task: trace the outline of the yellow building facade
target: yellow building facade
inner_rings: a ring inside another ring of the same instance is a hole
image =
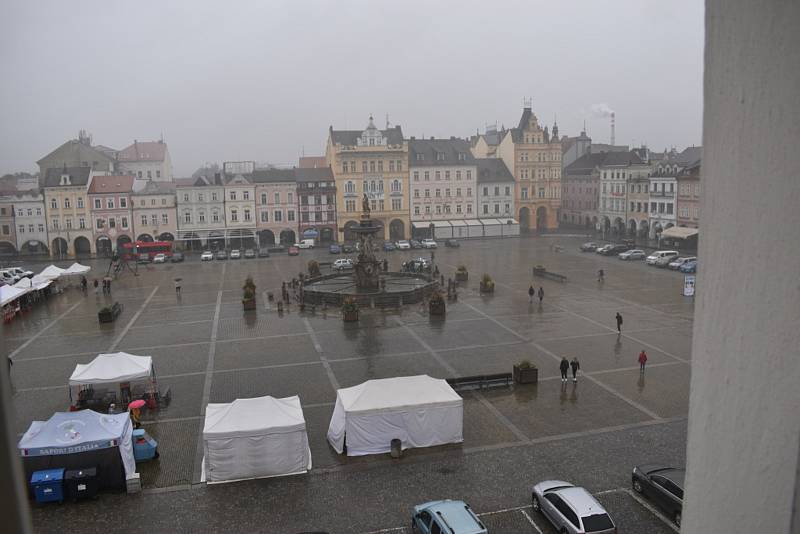
[[[378,238],[393,240],[406,239],[411,235],[408,160],[408,144],[399,125],[383,130],[377,129],[371,116],[365,130],[335,130],[330,126],[326,149],[326,160],[333,173],[336,185],[338,241],[356,241],[349,229],[358,224],[362,211],[363,199],[365,195],[369,201],[372,220],[383,226],[383,231],[377,234]]]

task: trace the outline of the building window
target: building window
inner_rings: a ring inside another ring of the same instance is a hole
[[[425,212],[426,214],[430,214],[431,212],[431,207],[430,205],[426,205],[425,208]]]
[[[67,229],[72,229],[73,225],[72,224],[72,219],[70,218],[66,218],[65,220],[65,224]]]
[[[277,222],[281,222],[282,220],[282,211],[278,210],[275,210],[273,216],[273,221]]]
[[[38,230],[40,233],[45,232],[45,229],[44,224],[40,224],[42,223],[38,224]]]
[[[420,191],[418,189],[414,189],[414,196],[415,198],[419,198],[420,196]]]
[[[355,200],[346,200],[345,203],[345,211],[348,212],[354,212],[355,210]]]
[[[114,200],[113,198],[109,198],[106,203],[107,205],[107,209],[114,209]]]
[[[471,204],[467,204],[466,207],[466,212],[469,214],[473,213],[472,212],[472,206]]]
[[[161,178],[161,172],[160,170],[156,170],[156,178]]]
[[[395,211],[401,211],[402,209],[402,199],[394,198],[392,200],[392,210]]]
[[[521,189],[521,197],[524,201],[524,199],[528,199],[528,188],[524,187],[522,188]]]
[[[436,172],[435,170],[435,180],[439,181],[441,178],[441,172],[437,170]]]
[[[3,228],[3,233],[5,234],[9,234],[10,232],[10,230],[9,226],[4,225]],[[25,227],[24,225],[20,225],[19,228],[18,233],[24,233],[25,231]]]
[[[417,171],[415,171],[413,175],[414,182],[415,181],[419,181],[419,172]]]
[[[504,207],[505,213],[509,213],[510,211],[510,205],[509,203],[505,203]]]
[[[77,208],[84,208],[84,201],[82,197],[78,197],[77,200]]]
[[[51,225],[54,230],[58,230],[59,228],[59,223],[58,219],[52,219],[51,224]]]
[[[70,208],[70,200],[69,198],[65,198],[64,201],[64,208]]]
[[[287,221],[295,221],[295,211],[293,210],[288,210],[287,213]]]
[[[267,204],[267,195],[264,193],[262,193],[261,196],[261,204],[263,205]]]
[[[436,189],[435,192],[435,196],[438,198],[442,197],[441,196],[441,189]]]
[[[500,205],[499,203],[495,203],[494,206],[494,212],[495,214],[499,214],[500,212]]]
[[[484,204],[483,207],[483,214],[488,214],[489,212],[489,208],[488,204]]]
[[[191,223],[191,213],[188,211],[186,211],[184,215],[184,222],[187,223]],[[143,216],[143,224],[146,224],[146,218],[147,217]]]
[[[292,192],[288,192],[287,195],[287,201],[289,204],[293,204],[294,202],[293,198],[293,194]]]
[[[262,210],[260,213],[260,218],[261,222],[265,223],[268,222],[268,213],[266,210]]]
[[[212,222],[217,223],[219,223],[220,219],[219,212],[218,210],[213,210],[212,213]]]
[[[401,160],[397,160],[396,163],[396,168],[397,172],[402,172],[402,162]]]
[[[230,191],[229,194],[229,199],[232,200],[236,200],[236,191]]]
[[[183,201],[185,202],[189,202],[189,194],[187,193],[186,192],[183,196]]]
[[[114,218],[110,218],[109,221],[109,227],[111,228],[115,228],[116,224],[116,222]]]
[[[37,216],[41,216],[42,214],[42,209],[40,208],[36,208],[36,214]],[[82,199],[78,199],[79,201],[79,207],[83,207],[80,204],[81,200]]]
[[[630,202],[630,211],[633,212],[634,212],[634,202]]]
[[[143,176],[143,175],[142,171],[138,171],[137,173],[137,177],[141,179]]]
[[[204,223],[205,221],[205,213],[204,211],[200,211],[198,215],[198,219],[200,223]]]
[[[280,192],[275,192],[274,195],[274,202],[275,204],[279,204],[281,203],[280,196]]]
[[[94,200],[94,208],[97,209],[101,209],[102,206],[101,199],[97,198],[95,199]]]
[[[538,198],[545,198],[545,189],[541,187],[538,190]]]
[[[425,171],[424,174],[424,180],[426,181],[430,181],[430,173],[429,171]]]
[[[420,215],[420,208],[419,206],[415,206],[414,209],[414,214],[416,215]]]
[[[236,209],[231,209],[230,211],[231,219],[229,219],[233,222],[238,222],[238,210]]]
[[[243,191],[243,199],[245,200],[249,200],[249,191]]]
[[[471,170],[467,170],[466,173],[466,178],[467,180],[471,180],[472,176]]]
[[[251,214],[249,209],[244,209],[243,214],[244,212],[244,221],[249,222],[251,219]]]
[[[395,162],[394,160],[390,160],[389,163],[389,172],[394,172],[395,170]]]
[[[671,203],[667,203],[666,206],[666,213],[669,214],[673,214],[673,204]]]
[[[393,180],[391,188],[392,192],[400,192],[401,190],[401,183],[400,181],[395,179],[396,180]]]
[[[127,208],[127,202],[126,198],[120,198],[119,200],[120,204],[120,208]]]
[[[212,192],[211,195],[212,201],[217,201],[218,199],[218,194],[216,192]]]

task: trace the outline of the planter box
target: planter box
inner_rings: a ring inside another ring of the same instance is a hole
[[[468,281],[468,272],[462,272],[456,271],[455,276],[455,280],[458,282],[464,282]]]
[[[342,313],[343,317],[343,321],[348,322],[357,322],[358,320],[358,313],[360,313],[356,310],[357,311],[345,311]]]
[[[254,298],[252,299],[242,300],[243,308],[246,311],[252,310],[256,310],[256,299]]]
[[[494,286],[493,284],[489,285],[487,285],[482,282],[480,282],[480,292],[483,293],[493,293],[494,291]]]
[[[443,316],[446,312],[446,304],[443,300],[438,302],[434,301],[430,301],[429,306],[429,311],[430,315],[438,315]]]
[[[122,305],[116,302],[107,309],[101,310],[98,314],[98,319],[100,323],[110,323],[115,321],[117,317],[121,314],[122,310]]]
[[[523,384],[538,383],[538,368],[534,367],[526,368],[521,368],[515,364],[513,367],[513,376],[514,382],[519,384]]]

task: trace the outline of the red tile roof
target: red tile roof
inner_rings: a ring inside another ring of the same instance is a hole
[[[101,175],[99,176],[94,176],[92,180],[91,185],[87,193],[91,194],[118,193],[128,193],[132,191],[134,177],[129,175],[109,175],[105,176]]]
[[[124,162],[127,161],[165,161],[167,145],[161,141],[149,142],[141,142],[135,141],[133,144],[121,150],[117,156],[118,161]]]
[[[310,168],[323,168],[328,166],[325,156],[304,156],[299,158],[299,168],[303,169]]]

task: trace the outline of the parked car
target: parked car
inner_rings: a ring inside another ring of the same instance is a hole
[[[332,254],[339,254],[342,252],[341,247],[337,244],[331,244],[329,247],[329,253]]]
[[[646,258],[646,263],[649,265],[655,265],[657,261],[665,257],[669,257],[670,259],[674,258],[678,256],[678,252],[666,250],[667,251],[656,251],[654,252]]]
[[[402,250],[409,250],[411,249],[411,245],[408,240],[401,240],[396,243],[396,245],[397,249]]]
[[[422,244],[420,241],[412,239],[409,242],[412,249],[419,249],[423,248]]]
[[[214,254],[210,251],[204,251],[201,255],[201,261],[212,261],[214,258]]]
[[[34,271],[26,270],[20,267],[12,267],[10,269],[12,273],[21,278],[32,278],[34,275]]]
[[[184,260],[184,256],[182,252],[177,251],[172,254],[170,261],[173,263],[183,262]]]
[[[435,240],[430,238],[427,238],[422,240],[421,244],[422,248],[429,249],[434,249],[438,247],[438,246]]]
[[[678,253],[674,251],[674,254],[665,255],[657,259],[654,263],[655,266],[661,268],[665,268],[673,261],[678,257]]]
[[[582,244],[580,247],[580,251],[583,252],[591,252],[595,251],[598,247],[598,245],[594,242],[589,242]]]
[[[299,255],[299,248],[296,246],[290,246],[288,249],[288,255],[291,256],[295,256]]]
[[[151,263],[151,259],[149,255],[149,253],[139,253],[137,259],[137,263],[140,264],[146,264]]]
[[[460,243],[458,240],[454,239],[448,239],[444,242],[446,247],[454,248],[458,248],[460,247]]]
[[[695,273],[697,270],[697,260],[691,260],[693,261],[684,262],[679,269],[682,273]]]
[[[353,269],[353,263],[352,259],[348,258],[341,258],[334,261],[332,265],[332,269],[339,271]]]
[[[396,247],[394,243],[390,241],[385,241],[383,244],[383,251],[387,252],[396,250]]]
[[[285,251],[286,247],[282,244],[273,244],[268,247],[268,251],[272,253],[281,253]]]
[[[556,480],[549,480],[541,482],[533,487],[532,494],[532,506],[534,511],[542,513],[560,533],[578,534],[589,533],[597,534],[604,533],[616,533],[616,526],[609,515],[598,501],[584,488],[575,486],[567,482]]]
[[[344,243],[341,248],[343,253],[352,253],[356,251],[356,248],[354,244],[350,243]]]
[[[613,245],[611,244],[606,244],[595,249],[595,253],[600,254],[602,255],[606,250],[610,249]]]
[[[634,467],[632,475],[632,485],[634,490],[655,502],[680,528],[681,520],[685,473],[684,469],[668,467],[661,465],[644,465]]]
[[[258,252],[258,257],[261,258],[266,258],[270,257],[270,254],[269,249],[265,248],[261,248]]]
[[[421,534],[438,534],[442,533],[455,534],[488,534],[488,530],[469,506],[464,501],[454,501],[448,499],[428,502],[414,507],[412,519],[412,531]]]
[[[617,255],[620,260],[643,260],[646,258],[647,254],[643,251],[639,249],[631,249]]]
[[[679,270],[682,265],[690,261],[696,261],[697,258],[693,256],[682,256],[675,259],[668,264],[668,268],[672,270]]]
[[[166,254],[162,253],[157,253],[153,258],[153,263],[166,263]]]
[[[430,265],[429,261],[423,258],[416,258],[403,263],[401,269],[405,272],[422,272],[430,270]]]
[[[247,259],[251,259],[256,258],[256,254],[254,249],[246,249],[244,253],[244,258]]]
[[[228,256],[226,251],[224,250],[218,250],[216,254],[216,259],[219,260],[227,260]]]
[[[315,245],[315,240],[313,239],[304,239],[294,245],[294,246],[300,249],[313,249]]]
[[[233,249],[230,254],[230,259],[239,259],[241,258],[241,254],[240,250],[236,249]]]
[[[14,274],[10,269],[4,269],[0,272],[0,276],[4,282],[8,285],[12,285],[20,280],[19,276]]]
[[[626,251],[630,248],[628,245],[622,244],[614,244],[606,248],[600,253],[603,255],[610,256],[614,256]]]

